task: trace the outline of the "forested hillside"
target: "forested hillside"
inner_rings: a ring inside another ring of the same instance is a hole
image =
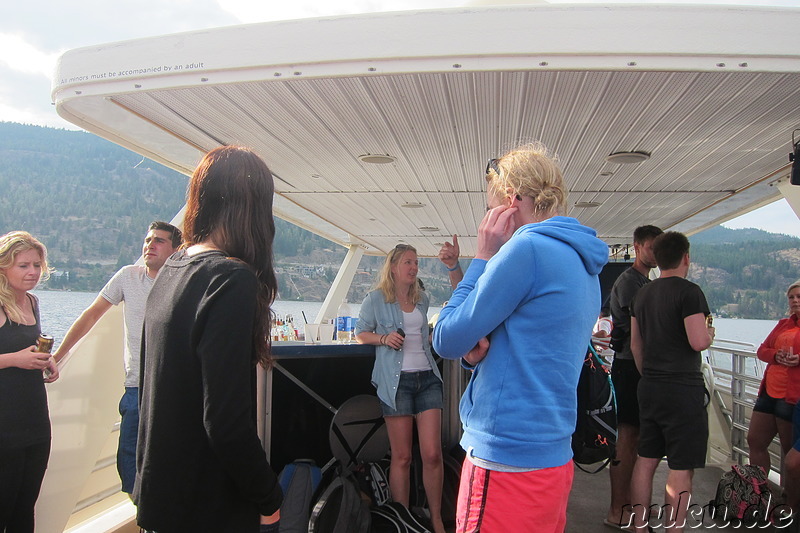
[[[132,263],[139,257],[146,228],[152,220],[170,220],[183,205],[187,180],[186,176],[88,133],[4,122],[0,122],[0,234],[16,229],[28,230],[47,245],[51,264],[57,271],[47,284],[48,288],[95,291],[100,289],[120,266]],[[323,299],[345,254],[345,248],[277,218],[274,248],[281,298],[319,300]],[[350,297],[351,301],[360,301],[373,282],[373,273],[380,266],[381,258],[364,258]],[[422,269],[430,279],[434,295],[448,296],[446,278],[435,261],[423,261]]]
[[[186,181],[185,177],[116,145],[84,132],[69,131],[10,123],[0,123],[0,230],[23,229],[31,232],[47,244],[54,268],[74,273],[74,280],[53,280],[53,285],[63,285],[78,289],[93,289],[102,284],[117,267],[134,261],[141,253],[142,239],[148,224],[155,219],[169,220],[183,204]]]
[[[0,122],[0,234],[15,229],[25,229],[38,237],[48,246],[52,266],[58,270],[49,283],[49,289],[98,290],[120,266],[134,262],[139,257],[146,227],[152,220],[170,220],[183,204],[187,177],[88,133]],[[718,227],[691,237],[693,266],[689,278],[702,286],[715,313],[750,318],[778,318],[786,314],[785,288],[800,275],[800,239],[753,230],[730,230]],[[274,247],[281,299],[323,300],[346,251],[342,247],[278,219]],[[421,260],[420,275],[436,305],[449,297],[450,290],[445,273],[437,259]],[[360,302],[372,285],[383,258],[364,257],[348,298]]]
[[[689,278],[702,287],[713,310],[724,316],[772,319],[785,316],[787,309],[786,288],[800,277],[800,239],[789,236],[769,233],[753,229],[733,230],[717,227],[692,237],[691,259],[693,263]]]

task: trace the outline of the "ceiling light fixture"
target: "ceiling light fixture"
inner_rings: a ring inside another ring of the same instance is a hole
[[[438,232],[439,228],[438,227],[430,226],[422,226],[424,227],[419,227],[418,230],[424,232]]]
[[[365,163],[376,164],[387,164],[395,162],[396,158],[387,154],[363,154],[358,156],[358,159]]]
[[[573,204],[577,208],[596,208],[598,207],[603,204],[601,202],[589,201],[580,201]]]
[[[618,164],[633,164],[640,163],[649,159],[650,157],[650,153],[641,151],[631,151],[629,152],[615,152],[606,157],[607,162]]]
[[[416,209],[424,207],[426,204],[418,202],[406,202],[400,205],[401,208]]]

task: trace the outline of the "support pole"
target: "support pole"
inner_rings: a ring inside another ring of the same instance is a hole
[[[360,245],[355,244],[351,244],[341,266],[316,318],[315,323],[323,323],[325,320],[334,319],[338,310],[339,305],[342,303],[348,292],[364,251]]]

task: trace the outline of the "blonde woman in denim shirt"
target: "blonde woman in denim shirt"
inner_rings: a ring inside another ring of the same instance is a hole
[[[417,279],[418,261],[416,250],[412,246],[400,244],[388,254],[375,290],[369,293],[362,304],[356,329],[356,337],[359,343],[376,345],[376,360],[372,375],[372,383],[376,387],[388,431],[391,450],[391,465],[389,479],[392,498],[408,508],[409,502],[413,425],[416,420],[423,466],[423,480],[435,533],[445,533],[441,515],[441,503],[443,476],[441,441],[442,385],[441,376],[431,353],[427,314],[429,303],[427,294],[419,288]]]

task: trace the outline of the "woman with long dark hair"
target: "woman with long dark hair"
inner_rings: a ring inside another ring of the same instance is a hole
[[[183,248],[166,262],[154,284],[147,303],[143,338],[137,479],[134,491],[139,526],[162,533],[185,531],[248,532],[276,531],[282,493],[257,436],[255,406],[255,366],[269,364],[271,307],[277,288],[272,261],[272,244],[275,231],[272,209],[274,187],[271,173],[262,160],[250,150],[239,147],[220,147],[208,153],[194,172],[188,186]]]
[[[30,292],[40,281],[48,277],[47,252],[43,244],[26,232],[15,231],[0,236],[0,533],[32,533],[34,529],[34,508],[49,459],[51,432],[47,399],[44,383],[54,381],[58,376],[57,369],[49,354],[35,351],[40,331],[38,299]],[[46,379],[42,373],[47,368],[51,373]]]

